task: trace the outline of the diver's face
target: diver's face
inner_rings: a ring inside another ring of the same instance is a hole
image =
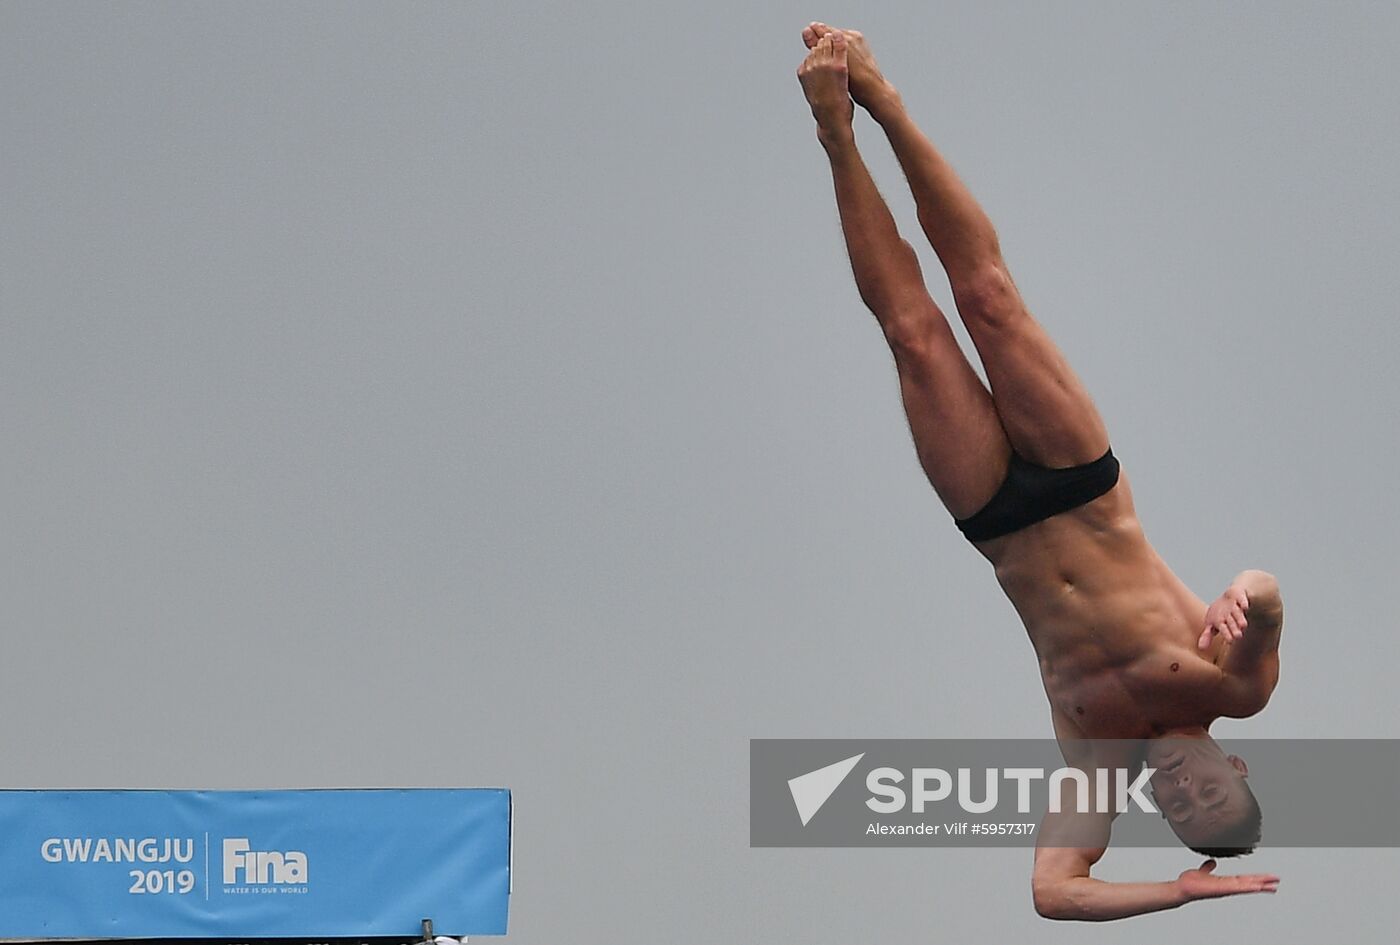
[[[1147,757],[1148,765],[1156,769],[1150,781],[1154,802],[1177,836],[1189,845],[1209,845],[1202,842],[1239,821],[1252,807],[1243,778],[1248,773],[1242,760],[1235,756],[1226,756],[1211,739],[1160,739],[1150,745]]]

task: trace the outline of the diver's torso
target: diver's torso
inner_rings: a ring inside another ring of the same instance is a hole
[[[1045,688],[1052,705],[1088,738],[1140,738],[1172,725],[1205,723],[1212,689],[1220,680],[1218,641],[1204,654],[1195,647],[1207,607],[1176,576],[1149,545],[1135,514],[1126,475],[1121,475],[1116,487],[1083,506],[977,546],[995,567],[997,579],[1020,615],[1038,656]]]

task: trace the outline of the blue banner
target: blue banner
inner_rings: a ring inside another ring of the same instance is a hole
[[[501,789],[386,789],[281,791],[0,791],[0,938],[208,938],[413,936],[424,918],[432,918],[436,933],[454,936],[506,933],[510,880],[511,816],[509,791]]]

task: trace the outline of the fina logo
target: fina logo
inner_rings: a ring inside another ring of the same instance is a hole
[[[224,838],[223,843],[223,881],[225,885],[282,885],[307,883],[308,867],[306,853],[299,851],[255,851],[250,849],[250,841],[246,838]]]

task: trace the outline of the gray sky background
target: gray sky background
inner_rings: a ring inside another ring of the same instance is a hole
[[[1240,943],[1390,935],[1397,852],[1262,850],[1243,865],[1284,876],[1278,896],[1214,902],[1107,927],[1050,925],[1030,909],[1030,851],[749,850],[747,738],[1050,736],[1035,658],[988,568],[955,531],[915,464],[884,343],[855,296],[826,170],[797,81],[801,26],[813,17],[863,29],[917,117],[990,209],[1022,292],[1081,373],[1105,416],[1150,538],[1188,584],[1210,599],[1244,566],[1279,574],[1289,609],[1281,687],[1262,718],[1219,724],[1221,735],[1395,737],[1395,448],[1400,136],[1400,8],[1392,4],[890,3],[678,5],[610,0],[602,4],[0,4],[0,600],[0,753],[5,787],[510,786],[518,809],[511,942],[650,942],[1163,941],[1225,933]],[[951,302],[897,168],[864,115],[857,136],[940,301]],[[1166,879],[1197,862],[1184,849],[1110,852],[1105,878]]]

